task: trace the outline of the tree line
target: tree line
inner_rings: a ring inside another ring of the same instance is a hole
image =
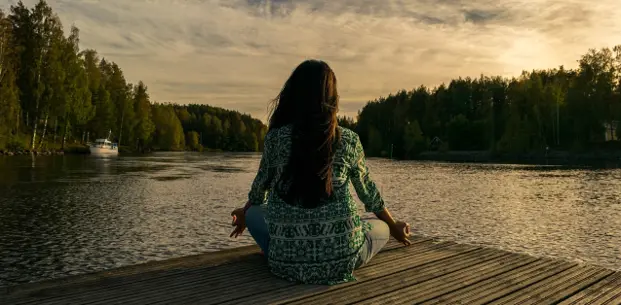
[[[267,128],[262,122],[240,112],[204,105],[178,105],[152,102],[145,84],[140,81],[136,84],[128,83],[121,68],[117,64],[102,57],[93,49],[81,50],[79,30],[74,25],[66,36],[61,21],[45,1],[41,0],[30,9],[20,1],[6,13],[0,10],[0,149],[22,149],[37,150],[55,148],[65,149],[66,145],[111,136],[122,148],[132,150],[201,150],[205,148],[232,151],[260,151]],[[370,101],[360,110],[356,120],[341,116],[338,123],[357,131],[369,155],[411,158],[425,150],[482,150],[501,153],[523,153],[544,151],[549,149],[582,151],[621,146],[616,136],[621,118],[621,45],[613,48],[591,49],[578,60],[578,66],[573,69],[559,68],[524,72],[518,77],[482,76],[478,78],[459,78],[433,88],[422,86],[408,91],[404,90]]]
[[[22,150],[63,149],[70,143],[85,143],[96,138],[105,138],[109,136],[123,148],[130,150],[201,150],[205,147],[211,149],[233,151],[259,151],[267,128],[262,122],[247,115],[238,112],[205,105],[177,105],[152,102],[146,85],[141,81],[135,84],[128,83],[121,68],[115,63],[100,56],[95,49],[80,49],[80,36],[78,27],[72,26],[69,34],[65,35],[61,21],[46,2],[41,0],[33,8],[27,8],[21,0],[6,13],[0,10],[0,149]]]
[[[487,151],[498,153],[522,153],[543,152],[551,149],[570,151],[588,151],[598,149],[621,148],[617,132],[621,118],[621,45],[613,48],[591,49],[578,60],[579,66],[574,69],[559,68],[524,72],[518,77],[510,78],[482,76],[478,78],[458,78],[433,88],[422,86],[409,91],[404,90],[369,102],[359,111],[356,123],[350,118],[340,118],[340,124],[354,129],[359,135],[369,156],[387,156],[391,154],[398,158],[411,158],[424,150]]]

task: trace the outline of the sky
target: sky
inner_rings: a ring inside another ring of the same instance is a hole
[[[517,76],[524,70],[577,66],[576,60],[590,48],[611,47],[621,43],[621,0],[305,0],[47,0],[67,28],[73,24],[81,29],[81,48],[94,48],[106,59],[116,62],[123,70],[128,81],[134,83],[141,80],[147,84],[152,101],[209,104],[244,112],[266,121],[268,102],[275,97],[294,68],[302,61],[309,58],[325,60],[336,73],[341,101],[339,114],[353,116],[366,102],[402,89],[410,89],[423,85],[434,86],[460,76],[498,75]],[[7,9],[15,0],[0,0],[0,8]],[[37,0],[24,0],[25,5],[32,6]]]

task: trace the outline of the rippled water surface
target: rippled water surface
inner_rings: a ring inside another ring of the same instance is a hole
[[[247,236],[237,240],[228,238],[231,209],[243,204],[259,160],[259,154],[215,154],[161,153],[148,156],[101,159],[88,156],[24,157],[0,157],[0,286],[83,273],[251,244]],[[467,243],[483,245],[519,252],[590,263],[621,270],[621,170],[535,166],[414,162],[397,162],[386,160],[369,160],[371,171],[394,215],[411,223],[416,234]]]

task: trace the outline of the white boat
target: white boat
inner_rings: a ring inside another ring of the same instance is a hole
[[[112,143],[112,142],[106,139],[96,139],[94,143],[92,143],[89,147],[90,153],[93,155],[103,155],[107,156],[118,155],[118,147],[116,143]]]
[[[96,139],[95,142],[90,144],[89,147],[90,152],[92,155],[103,156],[114,156],[118,155],[118,147],[117,143],[113,143],[107,139]]]

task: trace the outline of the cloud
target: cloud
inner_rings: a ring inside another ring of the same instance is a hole
[[[306,1],[278,0],[48,0],[50,4],[59,15],[66,26],[74,24],[80,27],[82,47],[97,49],[101,55],[119,64],[131,82],[142,80],[149,86],[150,96],[156,101],[197,102],[237,109],[265,120],[268,101],[275,96],[289,74],[298,63],[307,58],[322,58],[332,66],[337,75],[344,114],[353,115],[366,101],[404,88],[411,89],[421,84],[436,85],[458,76],[475,76],[486,74],[510,76],[518,74],[524,69],[547,68],[563,65],[574,67],[578,58],[590,48],[606,47],[621,43],[621,0],[586,1],[568,0],[471,0],[312,0]],[[12,1],[0,0],[0,7],[8,8]],[[33,5],[35,0],[27,0],[26,5]]]

